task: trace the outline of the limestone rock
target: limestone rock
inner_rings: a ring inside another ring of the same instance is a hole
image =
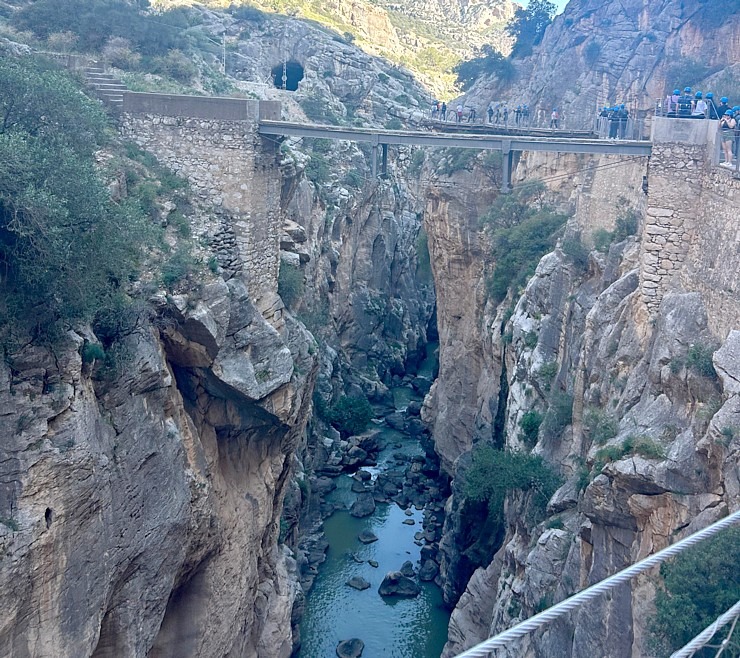
[[[369,544],[378,541],[378,537],[372,531],[365,529],[358,535],[358,539],[364,544]]]
[[[336,649],[336,653],[339,658],[358,658],[361,656],[364,649],[364,643],[359,638],[353,638],[348,640],[344,640],[339,643]]]
[[[355,517],[362,518],[371,515],[375,510],[376,505],[372,493],[364,493],[358,495],[356,501],[351,505],[350,514]]]
[[[370,584],[367,580],[359,576],[353,576],[345,583],[353,588],[361,591],[369,588]]]
[[[411,578],[404,576],[400,571],[388,572],[384,578],[378,590],[381,596],[417,597],[420,594],[420,588]]]

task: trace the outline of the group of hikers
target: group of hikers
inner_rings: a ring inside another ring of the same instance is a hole
[[[712,92],[704,94],[700,91],[692,92],[691,87],[686,86],[681,94],[680,88],[674,89],[672,94],[667,95],[663,102],[658,108],[667,117],[719,120],[723,161],[719,164],[732,168],[733,156],[737,157],[740,149],[740,105],[730,106],[728,97],[722,96],[717,103]]]
[[[523,127],[530,126],[530,107],[526,104],[519,104],[510,110],[506,102],[492,102],[487,106],[487,124],[508,126],[511,119],[514,127]],[[462,104],[458,104],[455,109],[450,109],[445,102],[436,101],[432,102],[431,115],[432,120],[450,121],[454,120],[457,123],[474,123],[477,119],[477,113],[474,107],[465,108]],[[553,108],[550,117],[549,128],[558,130],[560,121],[560,115],[557,108]]]
[[[605,105],[599,114],[599,126],[598,131],[600,135],[613,139],[624,139],[627,132],[628,122],[630,117],[629,111],[624,104],[618,104],[611,107]]]

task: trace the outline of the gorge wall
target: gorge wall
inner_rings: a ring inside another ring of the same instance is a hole
[[[283,310],[276,292],[281,182],[277,152],[257,145],[254,122],[216,116],[194,118],[150,111],[147,119],[124,117],[124,131],[190,179],[195,189],[193,235],[225,265],[222,278],[203,271],[198,286],[180,287],[176,294],[155,293],[131,322],[122,321],[122,338],[104,347],[111,359],[101,360],[98,337],[82,326],[70,330],[52,346],[34,344],[6,345],[1,373],[2,431],[0,482],[3,610],[0,646],[13,657],[68,656],[290,656],[291,610],[298,586],[294,560],[277,545],[282,502],[293,471],[293,455],[307,423],[317,363],[312,336]],[[224,251],[222,235],[233,235],[231,252]]]
[[[737,310],[732,271],[719,264],[735,262],[736,183],[731,173],[713,165],[706,134],[689,139],[680,122],[672,121],[656,133],[655,154],[647,171],[644,164],[625,165],[620,176],[623,186],[599,180],[608,174],[576,173],[572,180],[551,183],[561,194],[583,185],[600,194],[597,205],[582,196],[564,236],[579,234],[587,245],[595,229],[613,230],[616,217],[630,206],[638,215],[638,236],[613,245],[605,252],[592,251],[586,264],[579,264],[561,248],[543,258],[507,321],[503,311],[481,297],[477,307],[466,312],[479,322],[465,323],[457,299],[438,294],[440,335],[449,334],[439,357],[473,328],[475,345],[483,348],[477,359],[490,367],[474,388],[478,394],[453,408],[471,419],[503,410],[503,440],[509,449],[528,450],[520,423],[524,414],[535,409],[544,417],[533,451],[555,466],[565,480],[538,521],[529,496],[511,493],[504,508],[506,535],[489,564],[476,570],[462,592],[459,572],[469,569],[462,483],[470,458],[465,454],[475,442],[493,442],[495,427],[458,428],[456,439],[435,432],[435,441],[455,479],[441,546],[445,597],[457,603],[444,656],[451,656],[720,517],[739,504],[736,376]],[[648,576],[511,647],[509,656],[647,655],[646,624],[652,610],[655,581]],[[436,246],[455,236],[455,250],[476,254],[485,238],[474,219],[446,213],[444,229],[431,211],[426,221],[435,258],[444,258]],[[701,373],[690,360],[697,350],[713,355],[717,378]],[[471,375],[460,360],[456,371],[440,371],[457,383]],[[547,163],[532,157],[524,166],[543,168]],[[497,385],[505,365],[505,400]],[[446,387],[439,380],[432,394],[445,395]],[[647,197],[640,182],[647,172]],[[445,408],[446,400],[439,400],[436,413]],[[445,270],[446,263],[437,263],[435,273]],[[483,284],[471,277],[470,289]],[[560,427],[550,423],[560,413]]]

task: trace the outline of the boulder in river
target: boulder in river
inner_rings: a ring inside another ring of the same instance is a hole
[[[380,565],[379,564],[377,561],[373,560],[368,560],[368,563],[371,567],[376,568]]]
[[[364,544],[369,544],[374,542],[378,540],[378,537],[371,531],[365,528],[358,536],[359,541]]]
[[[386,423],[392,428],[400,431],[404,430],[406,419],[402,413],[398,412],[393,413],[388,415],[385,418]]]
[[[368,454],[365,450],[357,446],[352,446],[343,458],[343,462],[348,468],[352,468],[367,462]]]
[[[352,639],[341,641],[336,648],[336,653],[339,658],[359,658],[362,654],[364,647],[364,642],[357,638],[352,638]]]
[[[360,576],[353,576],[345,583],[355,589],[362,591],[370,587],[370,583],[365,579]]]
[[[350,513],[352,516],[360,518],[368,516],[375,512],[376,505],[372,493],[363,493],[358,495],[357,500],[352,505],[350,509]]]
[[[405,576],[409,578],[414,578],[416,574],[412,561],[405,561],[400,569],[400,573]]]
[[[363,493],[367,491],[371,491],[372,487],[366,486],[364,482],[358,480],[354,480],[351,487],[351,491],[355,493]]]
[[[388,572],[384,578],[378,590],[380,595],[385,596],[414,597],[419,596],[420,590],[419,585],[410,578],[406,577],[399,571]]]

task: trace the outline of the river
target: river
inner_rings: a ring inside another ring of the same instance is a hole
[[[335,658],[338,642],[352,638],[360,638],[365,644],[362,658],[438,658],[446,641],[449,613],[443,606],[441,591],[434,583],[421,582],[421,595],[414,598],[381,597],[377,591],[387,571],[397,571],[408,559],[419,569],[420,547],[415,541],[415,533],[422,531],[422,511],[411,507],[408,514],[395,503],[377,504],[375,514],[365,518],[354,518],[346,511],[337,511],[324,521],[325,537],[329,544],[326,561],[319,567],[318,574],[308,595],[301,630],[302,643],[299,658]],[[381,436],[386,447],[378,454],[378,467],[364,468],[374,476],[395,464],[395,455],[402,452],[410,457],[423,453],[418,441],[392,429],[383,427]],[[350,490],[353,480],[348,474],[336,478],[337,489],[326,496],[327,501],[350,505],[357,496]],[[393,391],[396,409],[403,410],[410,399],[419,399],[407,386]],[[359,591],[345,584],[352,576],[360,576],[370,583],[370,589]],[[365,529],[372,531],[379,539],[374,543],[362,544],[357,537]],[[430,378],[429,364],[419,373]],[[413,526],[403,521],[414,520]],[[370,561],[377,562],[377,567],[371,566]]]

